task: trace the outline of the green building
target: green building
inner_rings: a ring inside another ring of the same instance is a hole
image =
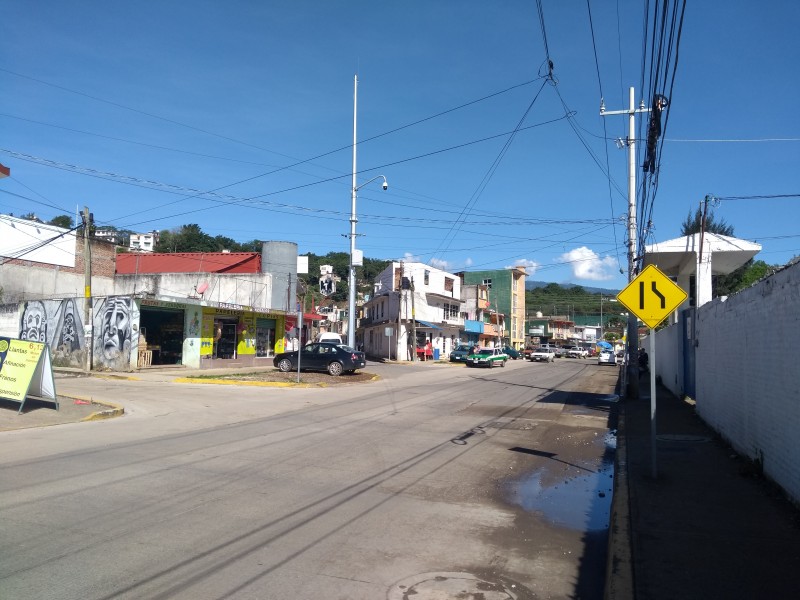
[[[519,349],[523,347],[525,342],[525,286],[526,272],[523,267],[508,269],[462,272],[458,274],[465,285],[484,285],[488,286],[490,308],[504,315],[507,329],[503,333],[503,339],[505,343],[512,347]]]

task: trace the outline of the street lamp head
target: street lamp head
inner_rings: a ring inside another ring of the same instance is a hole
[[[388,190],[388,184],[385,180],[382,186],[384,191]]]

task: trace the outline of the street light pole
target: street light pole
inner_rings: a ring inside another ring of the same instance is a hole
[[[378,179],[383,178],[383,190],[388,190],[388,184],[385,176],[379,175],[371,179],[360,186],[357,185],[356,177],[357,173],[357,88],[358,82],[357,74],[354,78],[354,105],[353,128],[352,175],[350,230],[350,252],[349,269],[348,322],[348,346],[355,348],[356,310],[356,274],[355,269],[358,263],[354,259],[356,252],[355,242],[356,238],[356,225],[357,221],[356,210],[357,193],[360,188]]]
[[[356,186],[357,160],[357,87],[358,81],[356,74],[354,77],[354,100],[352,166],[351,212],[350,221],[350,250],[349,271],[348,322],[348,346],[355,348],[355,305],[356,295],[354,255],[355,253],[356,225],[357,221],[356,212],[357,184]]]

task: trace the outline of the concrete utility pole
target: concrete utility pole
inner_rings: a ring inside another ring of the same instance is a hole
[[[412,336],[412,362],[417,360],[417,348],[416,327],[415,304],[415,294],[414,279],[412,275],[410,282],[411,306]]]
[[[635,113],[650,112],[650,108],[645,108],[643,101],[636,109],[634,88],[632,86],[629,90],[629,109],[616,111],[606,111],[604,101],[601,99],[600,116],[628,114],[629,120],[629,134],[625,143],[628,148],[628,217],[627,221],[628,235],[628,281],[631,282],[636,277],[637,255],[636,212],[636,164],[635,141]],[[638,317],[628,312],[627,333],[628,363],[626,367],[627,377],[627,397],[633,399],[638,398]]]
[[[84,239],[84,267],[85,277],[84,310],[85,342],[86,354],[86,371],[92,371],[93,329],[92,292],[91,286],[92,280],[91,246],[90,243],[90,230],[93,219],[88,207],[85,206],[82,215]]]

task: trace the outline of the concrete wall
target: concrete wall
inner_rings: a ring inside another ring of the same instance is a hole
[[[74,258],[75,267],[70,267],[33,261],[27,258],[4,261],[0,273],[0,286],[3,303],[23,302],[27,300],[59,298],[83,298],[85,285],[83,250],[83,239],[79,237],[73,241],[77,252]],[[92,241],[92,296],[100,296],[113,293],[114,285],[115,246],[101,241]]]
[[[117,275],[115,279],[115,295],[140,295],[144,293],[153,294],[157,298],[161,297],[175,300],[196,296],[195,290],[199,283],[208,283],[208,287],[201,297],[205,300],[225,304],[231,304],[262,309],[275,309],[270,304],[272,297],[272,276],[267,273],[208,274],[185,273]]]
[[[797,441],[800,430],[800,363],[796,343],[800,336],[800,261],[747,289],[724,299],[718,298],[697,309],[696,330],[696,398],[698,414],[742,455],[761,463],[765,474],[785,490],[795,502],[800,503],[800,445]],[[681,370],[679,341],[689,329],[678,325],[658,333],[656,340],[656,372],[670,389],[681,390],[674,386],[676,368]]]
[[[656,332],[656,353],[655,360],[650,356],[650,365],[655,367],[655,371],[661,379],[662,384],[675,395],[681,398],[684,394],[683,367],[683,334],[684,328],[683,323],[679,322]],[[640,346],[649,352],[650,346],[649,336],[640,341]]]

